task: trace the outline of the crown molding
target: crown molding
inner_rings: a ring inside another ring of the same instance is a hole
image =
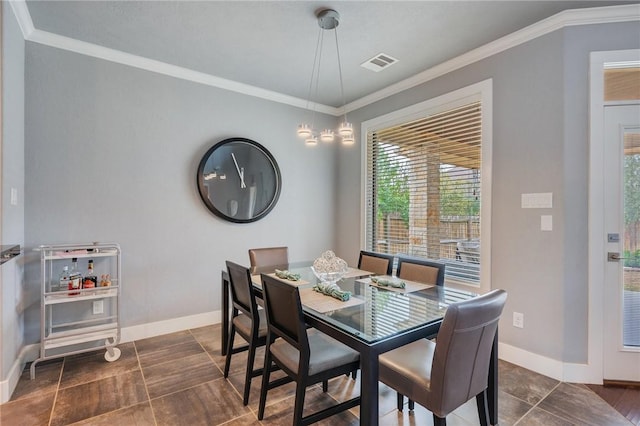
[[[624,22],[640,20],[640,3],[635,5],[628,5],[581,9],[566,10],[508,35],[479,47],[457,57],[428,69],[420,73],[345,105],[347,112],[355,110],[414,87],[461,68],[552,32],[570,26]]]
[[[27,40],[31,35],[35,29],[29,12],[25,0],[10,0],[9,3],[12,9],[22,33],[25,40]]]
[[[466,66],[559,29],[570,26],[624,22],[640,20],[640,4],[566,10],[501,38],[472,50],[453,59],[442,63],[413,76],[345,105],[344,109],[321,104],[310,103],[306,100],[234,81],[160,61],[151,59],[48,32],[35,29],[26,4],[25,0],[9,0],[25,40],[161,74],[255,97],[304,109],[313,109],[318,112],[336,116],[356,110],[388,97],[409,89]]]
[[[272,101],[305,109],[308,105],[306,100],[301,99],[276,92],[245,84],[164,62],[136,55],[94,44],[36,29],[31,34],[27,40],[36,43],[48,46],[137,68],[201,84]],[[327,114],[336,115],[340,114],[336,108],[318,104],[316,110]]]

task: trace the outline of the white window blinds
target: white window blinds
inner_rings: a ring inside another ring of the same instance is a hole
[[[404,253],[443,261],[447,264],[446,277],[451,280],[459,280],[472,284],[479,284],[480,262],[481,145],[482,141],[481,102],[477,101],[453,109],[367,133],[366,228],[366,244],[368,249],[380,252],[394,254]]]

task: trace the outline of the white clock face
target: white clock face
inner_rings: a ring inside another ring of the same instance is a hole
[[[221,141],[208,150],[199,164],[197,175],[198,188],[205,205],[216,215],[226,220],[238,223],[253,222],[265,216],[275,205],[279,196],[281,187],[281,178],[279,168],[273,156],[261,145],[254,141],[243,138],[232,138]]]

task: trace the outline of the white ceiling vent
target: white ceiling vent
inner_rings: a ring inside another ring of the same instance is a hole
[[[377,55],[361,64],[361,66],[372,71],[377,72],[381,71],[385,69],[398,62],[398,59],[394,58],[391,56],[384,53],[381,53]]]

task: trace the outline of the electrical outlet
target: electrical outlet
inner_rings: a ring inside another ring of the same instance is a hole
[[[524,314],[522,313],[517,312],[513,312],[513,326],[519,328],[524,328]]]
[[[105,311],[104,310],[103,300],[98,300],[93,302],[93,313],[94,315],[101,314]]]

